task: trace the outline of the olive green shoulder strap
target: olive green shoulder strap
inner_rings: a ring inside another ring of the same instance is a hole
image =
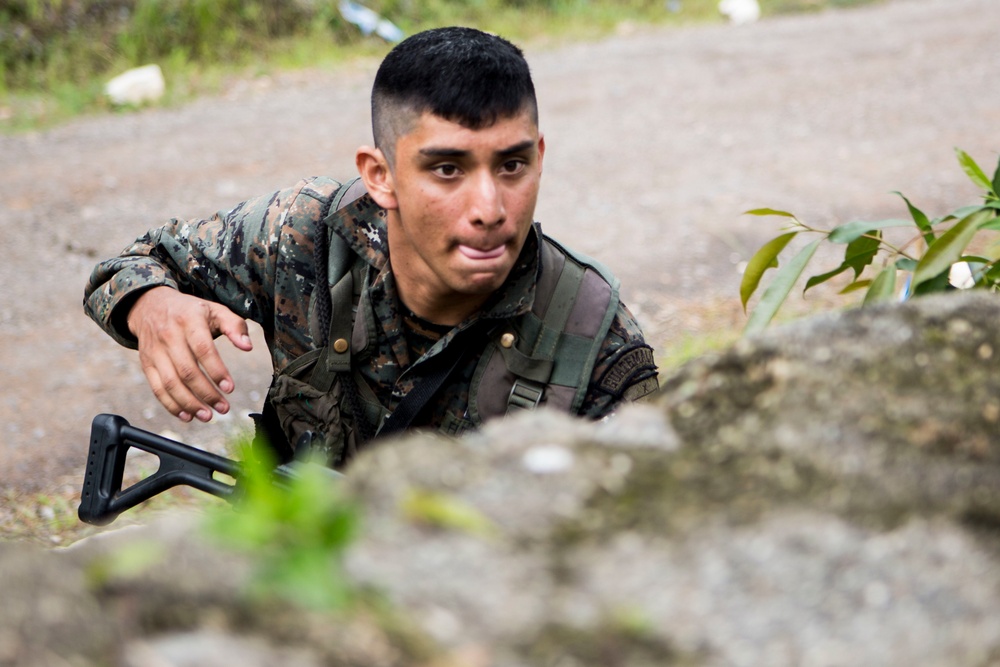
[[[328,336],[321,360],[316,366],[309,382],[318,389],[329,392],[338,373],[350,371],[352,344],[354,338],[355,318],[354,312],[362,286],[361,270],[363,263],[331,228],[328,233],[327,256],[327,280],[330,296],[330,310]],[[366,193],[363,181],[357,177],[353,182],[339,190],[331,199],[321,224],[325,225],[325,220]]]
[[[474,374],[470,398],[470,413],[473,423],[480,423],[487,418],[526,409],[533,409],[541,404],[574,414],[578,412],[584,401],[593,369],[619,304],[619,281],[599,262],[566,248],[548,237],[543,238],[541,277],[536,286],[535,302],[531,312],[505,322],[491,331],[491,340]]]

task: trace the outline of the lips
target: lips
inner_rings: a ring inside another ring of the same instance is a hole
[[[504,254],[506,247],[504,243],[493,248],[482,250],[469,246],[460,244],[458,247],[459,251],[466,257],[473,260],[486,260],[498,258]]]

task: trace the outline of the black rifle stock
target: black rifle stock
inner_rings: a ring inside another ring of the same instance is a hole
[[[95,417],[92,423],[90,444],[78,514],[81,521],[95,525],[105,525],[115,520],[120,513],[137,505],[168,489],[181,485],[186,485],[227,500],[233,500],[242,474],[240,463],[132,426],[122,417],[110,414],[100,414]],[[160,462],[159,469],[150,476],[125,489],[122,486],[128,450],[133,447],[157,456]],[[281,485],[295,478],[294,463],[279,466],[274,472],[274,482]],[[215,478],[216,473],[221,473],[233,479],[235,483],[227,483]],[[340,474],[327,468],[332,478]]]

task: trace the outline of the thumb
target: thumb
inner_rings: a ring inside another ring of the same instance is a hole
[[[224,335],[239,349],[245,351],[251,351],[253,346],[245,319],[224,306],[213,304],[212,313],[212,328],[216,334]]]

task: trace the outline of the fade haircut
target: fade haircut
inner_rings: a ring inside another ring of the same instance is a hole
[[[528,65],[521,50],[501,37],[466,27],[447,27],[417,33],[394,47],[380,65],[374,81],[371,103],[374,142],[393,166],[397,139],[411,130],[416,118],[426,112],[471,129],[490,127],[499,120],[513,117],[527,110],[537,126],[537,103]]]

